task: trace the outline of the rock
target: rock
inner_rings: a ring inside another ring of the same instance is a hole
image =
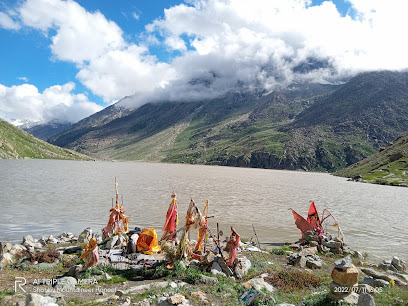
[[[82,250],[81,246],[71,246],[73,247],[68,247],[64,249],[63,253],[66,254],[72,254],[78,252]]]
[[[258,291],[260,291],[263,289],[265,289],[270,292],[274,292],[274,287],[270,284],[266,282],[265,281],[263,276],[264,274],[260,276],[252,279],[243,284],[246,289],[253,288]]]
[[[38,242],[41,243],[42,247],[43,247],[47,245],[47,237],[43,236]]]
[[[338,260],[334,262],[334,263],[335,268],[342,269],[340,270],[345,270],[349,268],[352,268],[353,266],[352,260],[350,255]]]
[[[319,243],[316,241],[310,241],[309,244],[309,246],[314,247],[318,247]]]
[[[336,295],[332,293],[329,294],[329,297],[337,301],[337,302],[341,302],[349,304],[356,305],[358,302],[359,296],[357,293],[353,292],[349,293],[347,293],[339,295]]]
[[[109,280],[113,278],[109,275],[109,274],[105,272],[105,276],[106,280]]]
[[[308,268],[313,270],[314,269],[320,269],[322,268],[322,264],[321,260],[309,259],[308,259],[306,263],[306,265]]]
[[[377,279],[370,276],[369,277],[365,277],[362,282],[364,283],[362,284],[367,284],[373,287],[384,287],[389,285],[389,282],[382,279]]]
[[[29,293],[26,298],[26,305],[33,306],[58,306],[56,298],[48,296],[43,296],[39,294],[35,293]]]
[[[369,268],[361,268],[361,271],[365,273],[367,275],[377,279],[382,279],[387,281],[388,282],[392,280],[393,278],[385,274],[381,273]]]
[[[301,247],[297,244],[294,243],[290,244],[290,248],[295,249],[293,250],[297,250]]]
[[[115,295],[119,296],[120,297],[121,297],[125,294],[124,291],[120,290],[117,290],[115,293]]]
[[[240,278],[241,278],[248,273],[248,272],[251,267],[251,261],[245,257],[237,259],[239,260],[237,265],[235,267],[235,273],[237,276],[240,275],[239,279]]]
[[[83,243],[88,244],[90,240],[92,237],[92,229],[89,227],[82,231],[82,232],[78,237],[78,241],[79,243]]]
[[[351,268],[347,268],[346,270],[342,270],[338,268],[334,268],[332,272],[331,277],[334,282],[343,286],[345,286],[349,287],[354,285],[358,283],[358,270],[356,267],[352,266]]]
[[[210,277],[205,275],[201,275],[200,282],[206,284],[213,284],[218,283],[218,279],[215,277]]]
[[[201,256],[201,262],[205,265],[209,265],[213,263],[215,258],[215,254],[211,252],[209,252],[203,256]]]
[[[50,235],[47,240],[47,243],[50,244],[57,244],[58,242],[58,240],[57,239],[52,236],[54,235]]]
[[[133,305],[140,306],[150,306],[151,304],[149,300],[148,299],[144,299],[144,300],[134,303]],[[167,301],[166,302],[168,305]]]
[[[406,270],[405,266],[397,256],[394,256],[391,262],[391,265],[399,272],[406,272],[403,270]]]
[[[12,244],[8,242],[9,243],[5,243],[5,244],[2,248],[2,252],[5,253],[9,252],[11,251],[13,246],[12,245]]]
[[[358,259],[362,261],[365,259],[363,255],[360,251],[354,251],[353,257]]]
[[[296,254],[290,255],[288,259],[288,264],[301,267],[301,268],[305,268],[307,260],[305,256],[301,256],[300,253],[298,253]]]
[[[368,293],[361,293],[359,296],[357,305],[360,306],[375,306],[376,304],[374,298]]]
[[[67,274],[69,275],[67,276],[71,276],[77,278],[75,279],[79,279],[81,277],[81,273],[83,269],[83,266],[81,265],[75,265],[71,267],[70,268]]]
[[[341,248],[342,247],[342,243],[341,242],[330,240],[332,241],[323,241],[322,244],[327,247],[331,249]]]
[[[167,298],[167,302],[171,304],[172,305],[178,305],[182,303],[186,299],[184,295],[178,294],[176,294]]]
[[[302,256],[311,256],[316,254],[318,250],[317,251],[317,247],[308,247],[310,248],[305,248],[299,252],[299,255]]]
[[[61,291],[74,290],[77,282],[75,278],[70,276],[66,276],[59,279],[55,287],[56,287],[56,289]]]
[[[201,302],[205,302],[203,303],[207,302],[207,298],[205,293],[201,291],[196,291],[191,293],[192,298],[193,298],[200,301]]]
[[[222,274],[223,274],[221,266],[218,264],[219,263],[214,261],[211,267],[211,274],[215,275]]]
[[[133,254],[137,252],[137,245],[136,241],[135,241],[131,239],[130,239],[128,243],[127,248],[128,254]]]
[[[0,255],[0,268],[2,268],[8,265],[13,263],[13,255],[10,253],[2,253],[4,254]]]
[[[334,251],[335,254],[339,255],[343,255],[344,252],[343,251],[341,248],[335,248]]]
[[[375,293],[375,289],[371,286],[367,284],[358,284],[358,289],[359,287],[358,293]]]
[[[167,301],[167,297],[161,297],[159,298],[158,299],[156,305],[159,306],[169,306],[173,304],[171,304]]]
[[[26,242],[35,243],[35,242],[34,238],[30,235],[26,235],[28,236],[24,236],[23,239],[23,244]]]
[[[37,249],[41,249],[43,247],[41,243],[33,239],[31,235],[27,235],[29,236],[25,236],[23,240],[23,245],[29,249],[33,249],[31,250]]]
[[[112,236],[108,242],[106,244],[106,248],[109,249],[113,249],[116,244],[118,241],[118,235],[114,235],[116,236]]]
[[[334,253],[332,252],[328,252],[327,251],[326,256],[330,257],[334,257]]]

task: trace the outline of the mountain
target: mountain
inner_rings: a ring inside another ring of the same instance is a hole
[[[40,139],[46,141],[51,137],[58,134],[63,132],[69,128],[72,124],[70,123],[48,122],[50,123],[45,124],[41,124],[30,127],[22,127],[22,129],[35,137]]]
[[[408,73],[381,71],[361,74],[340,86],[316,84],[294,84],[285,89],[268,93],[262,91],[246,92],[231,92],[216,99],[188,102],[174,102],[148,103],[134,110],[123,107],[121,101],[79,122],[63,133],[51,138],[51,143],[72,149],[98,158],[194,163],[279,169],[328,171],[333,172],[348,166],[365,158],[390,141],[403,134],[408,129]],[[129,102],[133,97],[126,97]]]
[[[408,187],[408,136],[401,136],[393,142],[384,147],[380,148],[380,151],[353,165],[335,173],[335,175],[352,178],[354,180],[359,181],[386,185],[403,186]]]
[[[61,159],[80,160],[89,159],[88,157],[70,150],[57,147],[41,140],[14,126],[1,119],[0,120],[0,159],[30,158],[49,159]]]

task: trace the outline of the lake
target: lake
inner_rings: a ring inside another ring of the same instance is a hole
[[[48,234],[58,235],[64,232],[71,232],[78,235],[83,229],[89,226],[98,231],[107,224],[114,194],[114,181],[116,176],[119,184],[119,197],[123,198],[124,208],[130,219],[130,227],[155,227],[160,236],[172,190],[176,191],[179,208],[180,225],[184,223],[185,212],[192,197],[201,210],[206,200],[209,200],[210,227],[215,231],[217,221],[224,233],[229,234],[231,224],[246,239],[254,237],[252,223],[262,244],[271,245],[287,242],[295,242],[300,236],[289,207],[306,217],[310,199],[314,201],[320,214],[325,207],[337,218],[345,236],[345,242],[353,248],[370,254],[372,259],[391,258],[394,254],[407,261],[408,247],[408,203],[408,188],[385,186],[351,182],[346,179],[322,173],[177,164],[134,162],[35,160],[0,160],[0,204],[1,210],[0,241],[21,242],[23,236],[30,234],[37,238]]]

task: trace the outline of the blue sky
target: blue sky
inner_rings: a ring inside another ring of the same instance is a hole
[[[408,66],[405,54],[408,50],[399,37],[399,30],[407,28],[407,0],[393,0],[387,5],[381,0],[324,1],[320,0],[221,0],[157,0],[153,1],[137,0],[68,0],[32,0],[0,1],[0,65],[0,118],[45,122],[53,120],[74,122],[134,93],[133,107],[155,100],[197,99],[217,96],[243,82],[249,88],[259,87],[269,90],[298,81],[329,83],[354,75],[359,72],[380,69],[405,70]],[[294,74],[292,68],[298,64],[313,59],[328,61],[330,67],[302,75]],[[192,87],[190,80],[205,79],[210,88],[198,83]],[[273,73],[264,67],[275,67]]]

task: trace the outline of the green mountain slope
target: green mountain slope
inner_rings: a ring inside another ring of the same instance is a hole
[[[64,159],[77,160],[90,159],[86,156],[67,149],[60,148],[38,139],[24,131],[12,125],[1,119],[0,120],[0,159],[32,158],[45,159]]]
[[[358,181],[387,185],[402,186],[408,187],[408,136],[403,136],[398,138],[395,142],[388,145],[380,149],[380,151],[357,163],[349,167],[335,173],[335,175],[348,177]]]
[[[74,125],[68,130],[52,138],[51,143],[101,158],[135,160],[149,160],[279,169],[325,171],[333,172],[351,165],[374,153],[382,146],[408,131],[408,72],[397,72],[383,71],[361,74],[341,86],[310,84],[298,84],[274,93],[254,92],[232,92],[216,99],[191,102],[148,103],[135,110],[125,109],[120,102]]]

